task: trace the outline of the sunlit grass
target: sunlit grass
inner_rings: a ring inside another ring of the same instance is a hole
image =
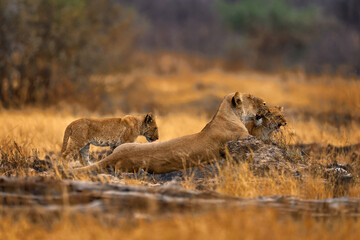
[[[49,231],[40,226],[34,226],[25,220],[14,223],[9,220],[3,220],[0,224],[0,239],[93,239],[118,239],[124,237],[128,239],[142,239],[146,238],[165,239],[179,238],[188,239],[238,239],[244,237],[251,239],[271,238],[276,239],[336,239],[344,236],[348,239],[360,235],[358,222],[350,220],[341,220],[331,223],[324,221],[315,221],[309,218],[298,220],[279,218],[275,211],[236,211],[213,212],[204,216],[183,216],[172,219],[149,222],[140,222],[130,227],[124,223],[119,227],[110,227],[90,217],[81,217],[79,222],[73,224],[72,220],[66,219],[57,224]],[[196,100],[211,95],[221,98],[227,93],[236,91],[249,92],[265,99],[269,105],[285,105],[285,114],[289,110],[308,110],[310,114],[327,112],[355,116],[360,116],[360,82],[325,76],[309,79],[303,75],[265,74],[251,72],[240,74],[231,74],[215,70],[199,74],[188,72],[183,74],[159,76],[150,74],[143,77],[154,92],[156,100],[162,102],[165,107]],[[45,110],[29,108],[23,110],[1,110],[0,115],[0,146],[2,156],[8,156],[12,165],[3,168],[2,173],[9,176],[29,176],[44,175],[62,179],[61,174],[57,175],[51,171],[47,173],[38,173],[29,169],[25,164],[31,162],[35,153],[41,160],[52,152],[59,157],[64,131],[69,122],[81,117],[107,117],[122,116],[122,113],[115,112],[106,116],[79,110],[73,111],[49,109]],[[333,187],[324,181],[321,175],[310,175],[300,179],[290,175],[277,172],[271,172],[262,176],[254,174],[249,168],[248,163],[233,163],[228,161],[220,170],[219,174],[212,179],[208,178],[208,188],[224,194],[248,198],[273,195],[288,195],[309,199],[321,199],[334,197]],[[318,143],[324,146],[330,144],[341,146],[360,142],[360,124],[352,119],[349,124],[337,126],[321,121],[312,115],[306,120],[289,115],[288,124],[280,137],[285,144],[308,143]],[[170,113],[157,116],[160,137],[159,141],[163,141],[200,131],[212,117],[205,114],[170,111]],[[106,174],[93,175],[86,174],[74,177],[81,180],[137,185],[149,184],[145,179],[126,177],[122,179]],[[188,189],[195,189],[194,175],[186,175],[182,186]],[[352,184],[347,192],[349,197],[360,197],[360,184]],[[335,159],[324,158],[315,160],[327,165]],[[206,84],[205,90],[199,90],[194,87],[199,82]],[[139,137],[137,142],[145,142],[145,137]],[[91,152],[105,148],[91,147]],[[339,156],[336,161],[349,161]],[[71,165],[79,166],[78,162]],[[117,84],[115,79],[111,84]]]
[[[360,234],[360,222],[352,219],[317,220],[306,216],[301,218],[295,219],[285,216],[281,216],[276,211],[270,210],[259,210],[253,209],[245,210],[231,210],[218,211],[200,216],[192,216],[188,215],[175,217],[169,220],[137,221],[130,224],[126,221],[120,221],[114,226],[108,226],[93,217],[85,217],[79,216],[76,220],[64,218],[61,222],[55,224],[49,231],[38,225],[29,224],[26,220],[19,220],[15,222],[9,219],[3,219],[0,224],[0,238],[9,240],[36,239],[55,239],[59,240],[86,239],[127,239],[131,240],[142,239],[160,239],[158,240],[176,239],[264,239],[357,239]]]

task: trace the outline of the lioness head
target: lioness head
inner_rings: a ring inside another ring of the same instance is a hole
[[[261,115],[257,115],[257,113],[261,112],[265,112],[269,110],[268,109],[266,105],[266,102],[262,99],[254,96],[250,94],[242,94],[238,92],[236,92],[233,96],[231,100],[231,104],[234,110],[235,114],[237,114],[245,124],[246,121],[252,120],[255,118],[259,120],[261,119]]]
[[[158,128],[155,119],[151,113],[148,113],[145,117],[142,126],[142,135],[146,138],[148,142],[152,142],[158,140],[159,136],[158,132]]]

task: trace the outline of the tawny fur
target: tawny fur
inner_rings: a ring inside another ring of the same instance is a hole
[[[113,153],[104,159],[90,166],[72,170],[73,173],[78,173],[97,170],[105,167],[109,165],[113,167],[117,170],[134,172],[143,169],[151,173],[165,173],[199,165],[220,157],[220,151],[228,141],[247,137],[249,134],[243,122],[253,118],[260,109],[267,108],[263,100],[248,94],[242,94],[237,92],[225,96],[217,112],[211,121],[198,133],[177,138],[168,141],[156,143],[137,144],[135,143],[125,144],[117,147]]]
[[[89,148],[90,144],[98,146],[110,146],[112,151],[121,144],[134,142],[139,135],[144,135],[149,142],[157,140],[159,136],[158,135],[157,124],[151,113],[143,116],[136,116],[128,115],[121,118],[91,119],[86,118],[77,120],[68,125],[65,131],[63,142],[62,150],[61,150],[63,158],[66,159],[68,155],[72,155],[79,154],[80,160],[83,165],[89,162]],[[68,145],[69,138],[70,140]]]
[[[257,113],[262,117],[261,119],[261,123],[259,123],[255,120],[252,120],[246,123],[245,125],[250,135],[256,136],[264,141],[269,141],[275,131],[277,131],[281,126],[285,126],[287,124],[285,118],[283,114],[283,107],[279,107],[275,106],[277,107],[270,107],[268,112],[261,114]]]

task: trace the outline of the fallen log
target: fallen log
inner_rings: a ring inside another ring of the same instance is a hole
[[[59,180],[38,177],[14,178],[0,177],[0,216],[31,216],[31,219],[47,219],[47,221],[53,221],[64,216],[83,214],[95,216],[105,216],[112,218],[136,218],[140,216],[153,219],[187,213],[196,214],[217,210],[236,208],[244,209],[253,208],[269,208],[277,210],[281,213],[299,216],[306,215],[317,217],[360,217],[360,199],[340,198],[320,200],[313,200],[299,199],[288,196],[276,196],[247,199],[225,195],[209,191],[208,192],[188,190],[178,187],[169,186],[165,187],[124,186],[124,185],[64,180]]]

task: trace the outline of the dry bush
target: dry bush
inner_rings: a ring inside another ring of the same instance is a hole
[[[30,104],[36,104],[47,105],[57,103],[62,99],[79,101],[79,97],[73,99],[74,95],[81,96],[80,102],[100,104],[99,96],[102,92],[101,86],[92,86],[88,80],[91,74],[109,72],[125,68],[135,37],[135,31],[131,28],[135,16],[133,12],[112,1],[69,1],[53,0],[45,1],[41,0],[27,1],[3,0],[0,5],[0,103],[4,108],[19,107]]]
[[[19,146],[16,142],[9,142],[12,140],[7,140],[7,141],[3,139],[0,146],[0,162],[1,174],[7,176],[24,176],[28,175],[28,165],[31,153],[29,150]]]

